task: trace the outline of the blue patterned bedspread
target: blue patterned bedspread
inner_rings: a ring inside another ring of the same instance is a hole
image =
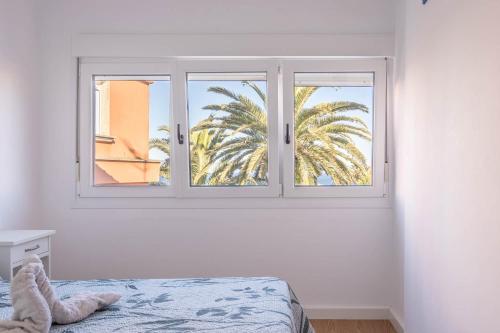
[[[81,292],[99,292],[112,291],[120,293],[122,297],[120,301],[104,310],[96,313],[81,322],[69,325],[52,325],[51,333],[104,332],[203,332],[238,333],[251,332],[274,333],[315,333],[296,297],[286,282],[277,278],[254,278],[221,278],[110,280],[66,281],[51,281],[56,293],[62,298]],[[10,284],[0,281],[0,319],[9,319],[12,311],[9,293]]]

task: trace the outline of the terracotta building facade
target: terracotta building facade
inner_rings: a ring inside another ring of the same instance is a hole
[[[94,179],[95,185],[143,185],[158,182],[159,178],[161,161],[149,159],[149,89],[150,81],[131,81],[104,80],[95,82],[95,158]]]

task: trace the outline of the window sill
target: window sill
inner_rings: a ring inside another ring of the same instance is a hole
[[[96,135],[95,137],[95,141],[98,143],[114,144],[115,142],[115,137],[110,136]]]
[[[151,197],[147,198],[116,198],[108,197],[104,198],[80,197],[76,196],[71,208],[76,209],[387,209],[392,207],[392,199],[388,197],[352,198],[291,198],[287,197],[267,198],[155,198]]]

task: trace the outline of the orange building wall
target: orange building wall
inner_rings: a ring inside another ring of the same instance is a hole
[[[149,81],[109,81],[109,88],[102,93],[109,94],[109,118],[101,121],[109,121],[109,136],[96,138],[95,147],[96,169],[94,177],[96,185],[124,183],[129,184],[145,184],[159,181],[160,161],[149,161]]]

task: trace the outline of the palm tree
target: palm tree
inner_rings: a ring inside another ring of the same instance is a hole
[[[355,144],[353,138],[357,137],[371,141],[371,134],[363,119],[345,114],[354,111],[368,112],[368,108],[364,105],[345,101],[321,103],[308,108],[304,107],[310,98],[320,87],[296,87],[295,92],[295,183],[299,185],[317,185],[319,176],[325,174],[331,177],[335,185],[342,185],[367,184],[371,183],[371,174],[364,155]]]
[[[345,114],[350,111],[368,112],[366,105],[350,102],[337,102],[321,103],[309,108],[305,108],[306,102],[320,87],[296,87],[295,92],[295,179],[296,185],[317,185],[320,175],[330,176],[335,184],[343,185],[354,184],[371,184],[371,172],[366,163],[366,158],[353,141],[354,136],[371,141],[371,133],[362,119]],[[210,162],[204,168],[206,174],[210,166],[210,172],[203,180],[210,184],[256,185],[267,183],[268,150],[267,137],[267,114],[258,103],[246,96],[232,92],[222,87],[210,87],[208,91],[228,97],[231,101],[225,104],[206,105],[203,109],[212,111],[211,115],[192,129],[192,133],[203,131],[212,130],[225,136],[209,148]],[[266,105],[266,95],[255,83],[244,81],[243,83],[254,91],[262,103]]]
[[[226,104],[217,104],[207,105],[202,109],[212,111],[211,115],[192,129],[192,133],[207,130],[213,130],[223,136],[216,146],[210,148],[211,154],[211,161],[214,165],[207,183],[215,185],[255,185],[267,183],[267,167],[268,163],[267,142],[267,115],[259,105],[247,96],[236,94],[222,87],[210,87],[208,91],[228,97],[233,101]],[[261,101],[265,106],[266,99],[265,95],[256,84],[244,80],[243,85],[250,87],[258,96]]]
[[[206,105],[203,109],[213,112],[190,130],[191,181],[193,185],[258,185],[267,183],[268,157],[267,128],[267,114],[259,104],[266,105],[266,95],[255,83],[244,81],[244,85],[249,87],[258,95],[259,102],[254,101],[247,96],[235,93],[222,87],[211,87],[207,91],[226,96],[230,99],[230,103]],[[336,185],[371,184],[371,169],[367,166],[365,156],[355,144],[353,137],[371,140],[371,133],[362,118],[345,114],[352,111],[369,112],[365,105],[346,101],[322,103],[306,108],[307,101],[320,87],[296,87],[295,92],[295,184],[300,185],[318,185],[318,178],[323,175],[330,176]],[[168,156],[161,166],[161,176],[168,177],[170,173],[170,139],[168,126],[160,126],[159,130],[167,134],[165,138],[150,140],[150,147],[160,149]]]
[[[225,136],[224,132],[213,128],[209,128],[190,132],[190,149],[191,181],[193,185],[205,185],[210,183],[211,175],[214,172],[210,169],[214,166],[214,154],[217,150],[217,146],[224,140]]]
[[[161,162],[160,169],[160,175],[168,180],[170,177],[170,158],[171,154],[170,145],[170,131],[168,126],[163,125],[158,127],[158,131],[165,133],[165,137],[161,138],[154,138],[149,141],[149,145],[150,149],[154,148],[159,150],[163,152],[166,156],[165,160]]]
[[[190,153],[191,163],[192,185],[202,185],[207,183],[209,179],[209,174],[210,168],[213,164],[213,152],[218,144],[223,140],[224,136],[222,132],[211,129],[192,132],[190,136]],[[150,149],[157,149],[163,152],[167,156],[160,166],[160,175],[168,180],[170,176],[170,158],[171,154],[170,145],[170,135],[169,126],[163,125],[158,127],[158,131],[162,132],[167,135],[163,138],[154,138],[149,141],[149,145]]]

